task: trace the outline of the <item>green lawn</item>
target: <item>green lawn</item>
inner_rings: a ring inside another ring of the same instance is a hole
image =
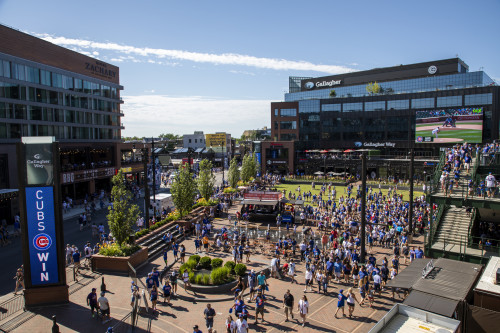
[[[459,138],[469,143],[482,143],[482,130],[463,129],[461,130],[445,131],[441,131],[438,135],[439,138]],[[425,137],[435,137],[430,130],[423,130],[421,131],[416,131],[416,137],[420,136]]]
[[[282,191],[286,188],[287,194],[290,190],[298,196],[298,192],[294,191],[298,188],[299,184],[281,184],[275,187],[277,190]],[[300,184],[301,192],[307,191],[311,191],[312,194],[319,194],[322,183],[316,182],[316,190],[312,190],[311,184]],[[336,198],[337,196],[337,203],[339,198],[343,195],[346,197],[346,194],[344,194],[345,186],[336,186],[337,193]],[[403,194],[404,202],[409,200],[409,190],[399,190],[398,193]],[[419,191],[414,191],[414,197],[421,196],[423,192]],[[357,185],[354,185],[353,192],[350,196],[356,196]],[[378,185],[372,186],[374,192],[378,192]],[[388,189],[382,189],[382,194],[387,195]],[[367,187],[370,188],[370,186]]]
[[[477,125],[481,125],[484,123],[481,121],[473,121],[469,122],[460,122],[460,124],[464,124]],[[429,126],[431,124],[427,123],[421,123],[423,124],[418,124],[416,125],[417,129],[419,127]],[[439,126],[440,126],[445,122],[441,122]]]

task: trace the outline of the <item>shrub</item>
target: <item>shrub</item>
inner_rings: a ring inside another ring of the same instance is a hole
[[[233,272],[234,270],[235,265],[236,265],[234,261],[227,261],[224,265],[224,267],[226,267],[230,269],[230,272]]]
[[[210,283],[210,275],[208,274],[203,274],[202,277],[202,284],[205,285],[209,285]]]
[[[186,266],[188,268],[192,270],[196,268],[197,264],[196,260],[189,259],[186,263],[181,266],[182,268],[182,266]]]
[[[198,263],[199,263],[201,257],[198,255],[191,255],[189,258],[189,260],[195,260],[197,264]]]
[[[195,277],[195,284],[201,285],[202,284],[202,280],[203,278],[202,274],[197,274]]]
[[[220,267],[213,269],[211,273],[211,279],[213,284],[216,285],[224,284],[228,279],[230,271],[231,270],[227,267]]]
[[[234,267],[234,269],[235,273],[239,276],[244,276],[246,272],[247,268],[245,264],[240,264],[242,263],[238,264]]]
[[[192,272],[193,268],[188,265],[189,260],[188,262],[184,263],[186,264],[181,265],[179,269],[180,275],[182,275],[186,269],[187,270],[189,274],[190,273]]]
[[[199,263],[201,267],[201,268],[206,269],[210,269],[211,267],[211,258],[207,256],[201,258]]]
[[[136,245],[125,245],[125,244],[121,246],[116,243],[111,243],[113,244],[105,244],[100,248],[99,253],[100,254],[106,256],[115,256],[120,257],[129,256],[134,253],[140,249],[140,246]]]
[[[215,258],[211,261],[211,265],[212,269],[213,270],[222,266],[223,262],[223,260],[219,258]]]
[[[223,192],[226,194],[230,194],[238,192],[236,191],[238,190],[231,187],[226,187],[228,188],[225,188]]]
[[[191,271],[190,273],[189,271],[189,281],[190,283],[194,283],[195,281],[195,273]]]

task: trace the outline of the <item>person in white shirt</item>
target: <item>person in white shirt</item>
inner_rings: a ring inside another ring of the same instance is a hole
[[[230,314],[226,320],[225,325],[228,333],[235,333],[237,328],[236,327],[236,323],[233,319],[231,315]]]
[[[278,260],[277,258],[273,258],[271,261],[271,277],[278,278],[279,276],[277,264]]]
[[[303,295],[302,299],[298,301],[298,311],[302,319],[302,326],[304,327],[305,325],[306,317],[308,313],[309,304],[307,299],[306,295]]]
[[[243,318],[243,314],[239,314],[239,318],[236,322],[236,332],[239,333],[247,333],[248,331],[248,325],[247,321]]]
[[[97,300],[99,305],[99,308],[103,316],[103,318],[104,320],[107,316],[108,319],[103,321],[103,323],[109,322],[111,320],[110,315],[110,308],[108,299],[105,296],[105,292],[101,292],[101,297]]]
[[[312,281],[313,275],[311,270],[306,268],[305,277],[305,287],[304,292],[307,292],[307,288],[309,285],[309,287],[312,292]]]
[[[489,172],[489,175],[485,177],[486,185],[487,189],[488,187],[488,196],[491,197],[494,195],[496,183],[496,179],[492,174],[492,172]]]

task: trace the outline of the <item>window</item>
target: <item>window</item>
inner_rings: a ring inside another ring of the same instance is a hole
[[[196,144],[197,143],[198,143],[196,138],[195,140],[194,138]]]
[[[378,111],[385,110],[385,101],[378,101],[374,102],[365,102],[365,111]]]
[[[42,85],[50,86],[51,84],[51,73],[48,71],[44,70],[40,70],[40,81]]]
[[[341,104],[323,104],[321,107],[321,111],[341,111]]]
[[[362,103],[344,103],[343,106],[343,111],[345,112],[362,111],[363,107]]]
[[[412,99],[412,109],[427,108],[434,108],[434,98],[422,98],[418,99]]]
[[[466,95],[465,96],[465,104],[466,106],[471,105],[479,105],[492,104],[492,93],[488,93],[484,94]]]
[[[52,73],[52,86],[57,88],[61,88],[63,87],[62,78],[62,74]]]
[[[280,140],[284,141],[288,141],[295,140],[296,138],[296,134],[294,133],[284,133],[286,134],[281,134],[280,139]]]
[[[462,106],[462,96],[450,96],[446,97],[437,97],[437,107],[456,106]]]
[[[296,109],[281,109],[280,115],[282,116],[280,117],[294,117],[298,114],[297,113]]]
[[[296,129],[296,121],[283,121],[281,122],[280,123],[280,127],[282,130],[295,129]]]
[[[320,111],[320,100],[303,100],[299,101],[299,113],[319,113]]]
[[[402,110],[409,109],[409,100],[392,100],[388,101],[387,109],[390,110]]]
[[[11,77],[10,66],[10,62],[8,61],[1,61],[0,59],[0,76],[3,76],[9,78]]]
[[[26,67],[26,80],[29,82],[39,84],[40,82],[40,73],[39,69],[27,66]]]
[[[277,118],[279,111],[276,107],[276,109],[274,109],[274,116],[276,116]]]
[[[279,129],[278,123],[276,120],[274,123],[274,129],[277,130]]]
[[[68,76],[62,75],[62,87],[65,89],[73,90],[74,88],[73,82],[73,78]]]
[[[192,141],[192,139],[189,139],[189,143],[193,142]]]

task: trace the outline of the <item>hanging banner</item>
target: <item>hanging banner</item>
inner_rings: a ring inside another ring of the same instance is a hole
[[[57,252],[58,245],[56,241],[56,233],[54,207],[54,193],[52,187],[26,187],[26,200],[28,244],[31,272],[31,282],[33,286],[59,283]]]

